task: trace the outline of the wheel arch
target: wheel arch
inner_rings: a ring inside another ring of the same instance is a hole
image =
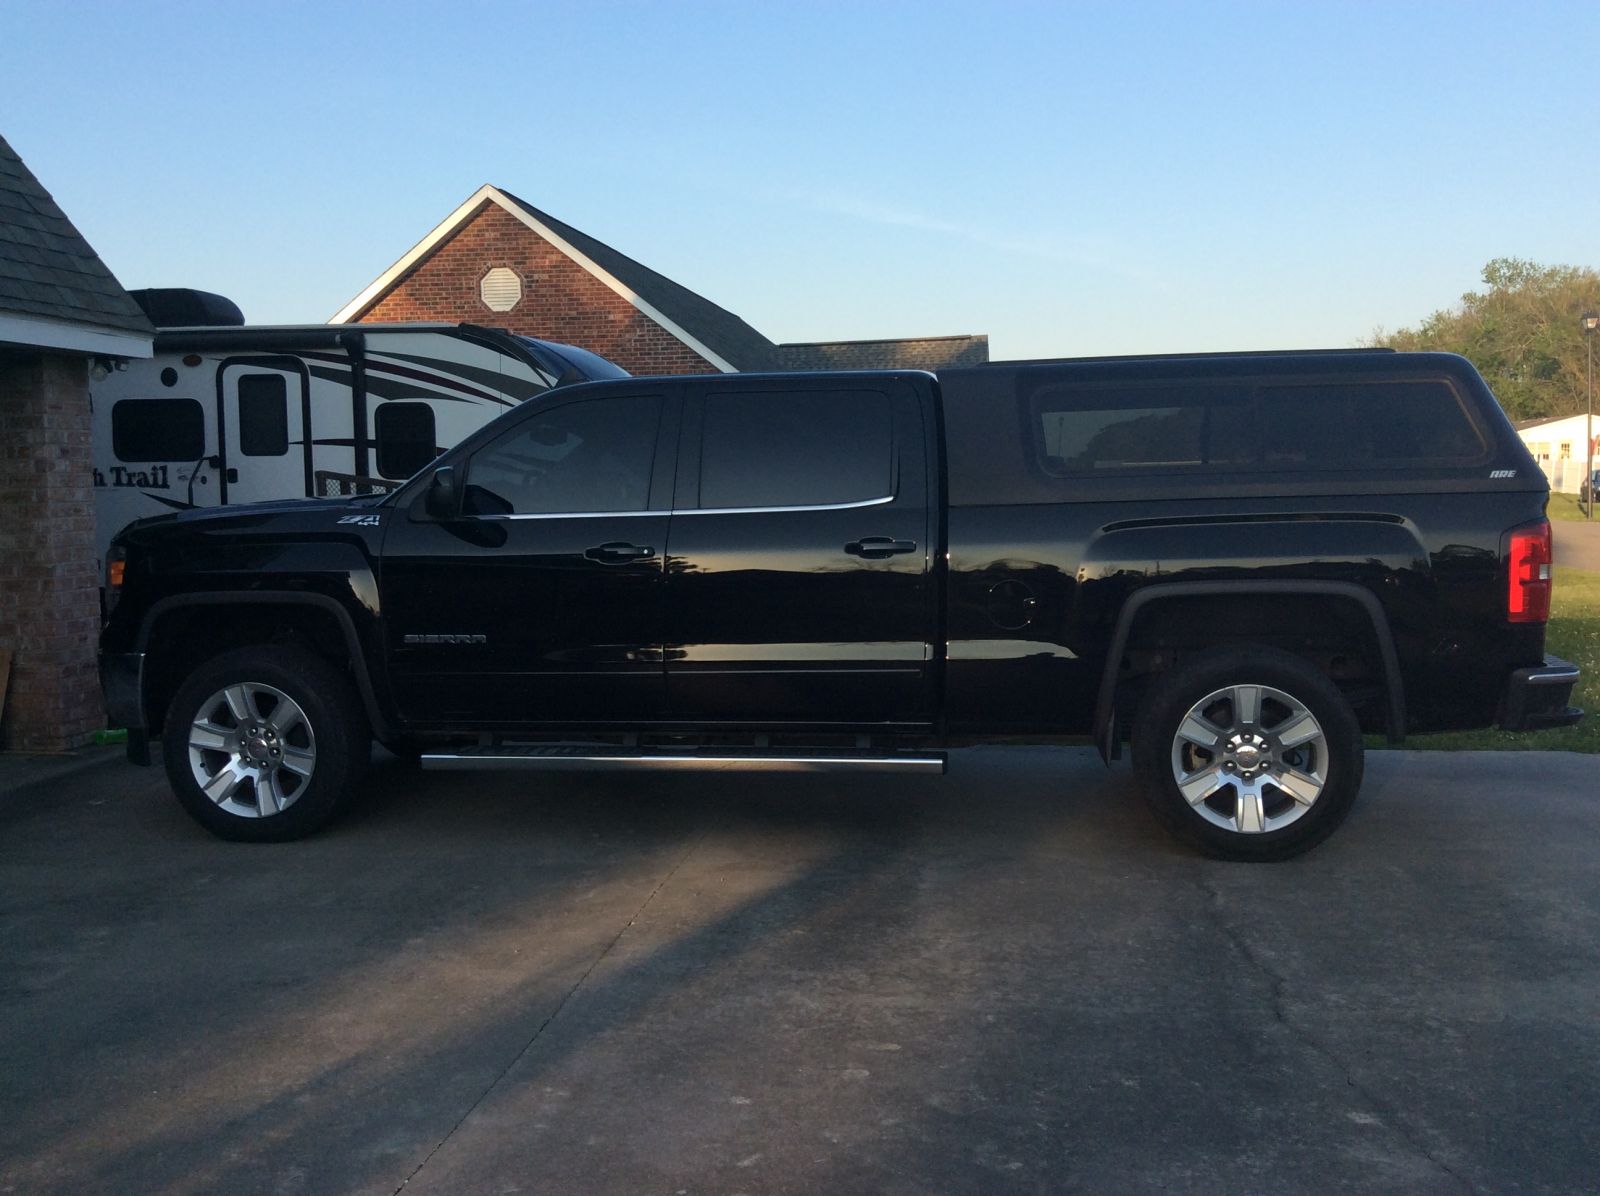
[[[1290,595],[1331,598],[1354,603],[1363,612],[1372,634],[1384,693],[1384,722],[1390,743],[1403,741],[1405,724],[1405,702],[1403,681],[1393,637],[1381,603],[1369,589],[1347,582],[1304,580],[1177,582],[1147,586],[1133,593],[1120,610],[1102,669],[1094,710],[1093,739],[1102,757],[1107,763],[1121,755],[1116,723],[1116,707],[1121,665],[1139,616],[1159,602],[1212,597],[1260,597]]]
[[[334,628],[345,658],[342,662],[349,668],[359,698],[374,734],[381,738],[392,734],[392,730],[381,709],[361,641],[349,612],[336,600],[326,595],[292,591],[199,591],[164,597],[153,604],[140,623],[134,651],[148,656],[154,639],[165,618],[187,608],[248,608],[253,606],[278,611],[287,609],[288,614],[313,613]],[[153,681],[151,670],[146,668],[143,695],[147,715],[161,713],[150,708]],[[159,720],[151,717],[149,724],[152,731],[157,728]],[[258,641],[246,638],[232,646]]]

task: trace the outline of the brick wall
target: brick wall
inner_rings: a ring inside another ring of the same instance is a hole
[[[59,752],[84,745],[104,722],[96,671],[96,641],[99,617],[90,450],[90,414],[85,360],[80,358],[0,352],[0,644],[12,649],[13,662],[0,731],[0,749]]]
[[[574,344],[603,355],[634,374],[718,373],[717,369],[494,202],[486,202],[484,207],[359,319],[363,322],[444,321],[478,323],[540,338]],[[510,312],[494,312],[482,303],[478,285],[485,274],[497,265],[510,268],[522,278],[523,297]]]

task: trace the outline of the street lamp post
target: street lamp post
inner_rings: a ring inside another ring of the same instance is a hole
[[[1585,506],[1586,519],[1592,520],[1596,500],[1594,470],[1593,387],[1593,346],[1596,329],[1600,326],[1600,313],[1586,310],[1581,317],[1587,348],[1586,462],[1584,483],[1587,488],[1588,500]]]

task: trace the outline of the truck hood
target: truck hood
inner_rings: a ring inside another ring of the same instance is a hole
[[[293,499],[195,509],[148,517],[130,523],[112,540],[115,545],[146,547],[188,538],[208,540],[218,537],[323,533],[338,527],[380,526],[388,512],[379,505],[384,495],[367,495],[324,499]]]

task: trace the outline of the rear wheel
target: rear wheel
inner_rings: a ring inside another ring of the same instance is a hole
[[[1334,682],[1299,658],[1269,648],[1227,648],[1204,652],[1160,679],[1147,696],[1134,726],[1133,758],[1147,802],[1160,822],[1177,837],[1214,856],[1240,860],[1280,860],[1305,852],[1327,838],[1343,820],[1357,796],[1363,772],[1363,750],[1358,720]]]
[[[167,774],[181,805],[202,825],[221,838],[244,841],[282,841],[309,835],[343,810],[370,754],[370,731],[348,678],[323,658],[297,647],[263,645],[234,650],[204,664],[180,687],[167,714],[163,743]]]

